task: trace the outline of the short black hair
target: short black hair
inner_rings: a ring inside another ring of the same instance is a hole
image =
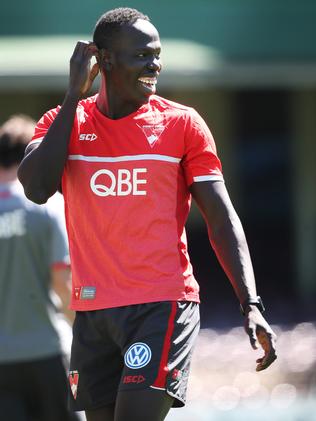
[[[4,168],[9,168],[20,163],[23,158],[26,146],[31,140],[35,127],[35,121],[29,116],[21,114],[17,114],[10,117],[0,128],[0,166]]]
[[[117,33],[124,24],[133,24],[136,20],[141,19],[148,21],[150,21],[148,16],[135,9],[131,8],[124,7],[120,7],[111,10],[102,15],[97,22],[94,31],[93,36],[93,40],[96,45],[99,49],[104,48],[108,48],[111,43],[114,34]]]

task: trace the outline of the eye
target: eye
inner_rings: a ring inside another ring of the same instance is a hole
[[[145,58],[151,56],[153,56],[155,59],[160,60],[160,52],[153,53],[149,52],[138,52],[140,53],[136,53],[136,57],[139,58]]]

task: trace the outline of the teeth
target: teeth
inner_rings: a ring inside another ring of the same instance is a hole
[[[152,85],[156,85],[157,83],[157,79],[154,77],[142,77],[138,79],[140,82]]]

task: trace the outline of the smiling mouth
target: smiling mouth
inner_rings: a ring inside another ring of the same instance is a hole
[[[155,88],[155,87],[157,83],[157,78],[155,77],[141,77],[137,80],[140,82],[146,87],[151,89]]]

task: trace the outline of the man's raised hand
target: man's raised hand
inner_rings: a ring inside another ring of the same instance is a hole
[[[73,94],[79,97],[84,96],[90,89],[94,80],[97,75],[99,71],[99,66],[96,62],[91,68],[91,58],[98,55],[98,50],[96,46],[93,42],[85,41],[78,41],[75,48],[70,61],[69,93]]]

